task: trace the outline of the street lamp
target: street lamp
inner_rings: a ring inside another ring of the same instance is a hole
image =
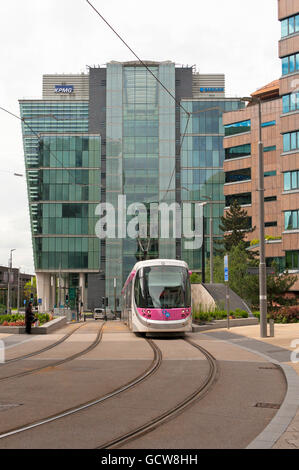
[[[240,100],[246,101],[252,104],[258,104],[258,125],[259,129],[258,152],[258,183],[259,205],[259,227],[260,249],[259,276],[259,294],[260,316],[260,337],[267,337],[267,293],[266,272],[265,255],[264,220],[264,173],[263,150],[262,136],[261,117],[261,101],[260,97],[245,97]]]
[[[9,264],[8,269],[8,284],[7,301],[7,312],[8,314],[12,313],[10,311],[10,276],[12,268],[12,252],[16,250],[17,249],[11,249],[10,252]]]
[[[213,208],[212,201],[212,197],[208,196],[201,196],[202,199],[206,199],[211,202],[209,202],[210,206],[210,283],[213,283],[213,228],[212,209]]]

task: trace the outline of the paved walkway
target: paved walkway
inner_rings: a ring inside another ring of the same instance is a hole
[[[299,323],[294,324],[275,324],[275,337],[260,338],[260,326],[258,325],[235,327],[229,330],[220,329],[205,332],[205,334],[230,342],[248,350],[257,352],[262,356],[270,358],[271,361],[281,366],[285,374],[288,386],[288,390],[284,401],[279,411],[267,427],[248,447],[249,449],[263,448],[286,449],[299,449]]]

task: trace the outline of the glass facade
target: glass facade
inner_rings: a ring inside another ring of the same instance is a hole
[[[269,121],[261,123],[261,127],[268,127],[276,125],[276,121],[274,120],[270,121]]]
[[[95,207],[100,201],[101,162],[100,135],[88,135],[88,102],[59,102],[21,101],[20,105],[21,109],[23,137],[32,230],[35,266],[35,270],[77,270],[94,271],[99,269],[99,241],[95,234]]]
[[[237,134],[251,131],[251,120],[247,120],[245,121],[239,122],[227,125],[224,126],[225,132],[225,136],[229,136]]]
[[[285,230],[289,230],[298,229],[299,227],[299,220],[298,218],[299,214],[299,210],[294,210],[290,211],[285,211],[284,215],[285,219]]]
[[[299,251],[297,250],[293,250],[291,251],[286,251],[285,261],[287,270],[288,269],[293,269],[298,270],[299,268]]]
[[[274,145],[272,146],[267,146],[263,147],[263,152],[266,153],[271,151],[275,151],[276,150],[276,146]]]
[[[244,103],[238,100],[216,100],[182,100],[182,104],[187,111],[192,113],[187,127],[187,118],[185,112],[181,113],[181,139],[186,128],[186,134],[184,138],[181,153],[181,202],[209,201],[204,207],[206,243],[206,258],[210,255],[208,241],[209,237],[210,197],[212,201],[213,234],[215,238],[223,236],[219,228],[220,218],[223,214],[225,203],[223,191],[223,185],[225,181],[225,176],[223,171],[224,151],[223,147],[224,129],[222,118],[223,112],[237,110],[244,107]],[[189,265],[190,269],[197,270],[201,269],[201,250],[185,250],[184,245],[184,239],[182,239],[182,257]],[[192,226],[194,217],[191,212],[189,226]]]
[[[295,150],[299,149],[299,131],[295,131],[297,132],[292,132],[284,134],[283,135],[283,151],[286,152]]]
[[[157,77],[171,93],[175,95],[175,69],[174,64],[168,62],[149,66],[150,72],[144,67],[137,65],[125,65],[118,63],[107,64],[107,124],[106,131],[107,143],[106,200],[116,208],[116,216],[118,195],[125,194],[127,206],[134,203],[143,203],[148,208],[151,202],[165,201],[170,202],[175,200],[175,103],[173,99],[159,84],[155,77]],[[106,295],[111,299],[114,294],[114,279],[116,279],[117,289],[119,291],[133,266],[140,258],[141,249],[137,240],[126,237],[106,240],[106,269]],[[149,257],[175,258],[175,239],[168,240],[156,239],[151,242],[149,249]],[[127,216],[127,224],[133,216]]]
[[[233,183],[242,181],[246,181],[251,179],[251,168],[247,168],[245,169],[241,169],[228,172],[225,173],[225,183]]]
[[[284,57],[280,60],[282,60],[282,75],[284,75],[296,72],[299,70],[299,53]]]
[[[284,175],[284,190],[287,191],[292,190],[299,189],[299,170],[295,170],[297,171],[285,172]]]
[[[293,93],[282,96],[282,99],[283,113],[286,113],[298,110],[299,108],[299,92],[295,92],[297,93]]]
[[[281,37],[283,38],[292,34],[299,32],[299,14],[295,14],[297,15],[281,20]]]
[[[243,145],[237,146],[225,149],[225,159],[230,159],[248,156],[252,155],[251,154],[251,144],[245,144]]]
[[[226,207],[230,207],[231,204],[233,204],[234,200],[237,200],[238,204],[241,205],[247,205],[251,204],[251,193],[239,193],[241,194],[237,194],[225,196],[225,205]]]

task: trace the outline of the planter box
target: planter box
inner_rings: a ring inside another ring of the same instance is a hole
[[[65,325],[67,321],[67,317],[61,317],[51,320],[51,321],[44,324],[42,326],[36,327],[33,326],[31,330],[31,334],[47,334]],[[24,334],[25,332],[25,326],[0,326],[0,333],[15,334]]]
[[[227,328],[227,321],[228,320],[225,319],[221,320],[216,320],[213,322],[201,324],[198,324],[193,322],[192,327],[192,331],[195,332],[205,331],[208,330],[222,328]],[[229,320],[229,324],[230,328],[238,326],[244,326],[260,324],[258,318],[253,317],[255,318],[239,318],[231,319]]]

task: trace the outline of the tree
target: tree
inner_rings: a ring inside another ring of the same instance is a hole
[[[248,265],[257,266],[258,262],[257,260],[253,260],[249,261],[248,257],[248,253],[245,248],[243,241],[240,241],[238,245],[231,248],[229,255],[229,284],[231,289],[235,292],[243,299],[249,303],[255,305],[259,298],[259,285],[258,276],[252,276],[247,273],[247,269]]]
[[[28,303],[31,299],[31,293],[33,293],[33,300],[34,304],[37,304],[37,294],[36,281],[36,277],[33,277],[32,281],[32,285],[30,280],[24,286],[24,299],[28,300],[27,301]]]
[[[259,266],[259,259],[252,260],[248,259],[248,255],[243,243],[241,241],[238,246],[232,247],[229,256],[229,282],[230,288],[236,292],[239,296],[245,300],[252,306],[258,308],[259,304],[259,275],[249,275],[247,272],[247,266]],[[274,311],[282,305],[290,305],[296,301],[286,297],[287,293],[294,284],[296,282],[297,276],[288,274],[288,272],[280,273],[277,266],[273,264],[275,270],[275,274],[267,276],[267,309],[269,313]]]
[[[246,242],[245,239],[246,234],[254,231],[256,227],[250,228],[250,219],[248,215],[246,210],[242,209],[241,208],[236,199],[235,199],[226,213],[226,215],[221,217],[221,224],[219,225],[220,229],[224,232],[224,238],[216,243],[224,245],[224,251],[222,248],[222,251],[230,252],[232,248],[237,246],[241,242],[244,246],[244,248],[249,246],[249,242]],[[252,253],[248,252],[247,257],[252,257]]]
[[[195,272],[193,272],[190,277],[190,280],[191,284],[196,284],[201,283],[201,279],[202,279],[201,275]]]
[[[267,291],[268,311],[273,313],[278,307],[286,305],[292,305],[296,303],[296,299],[289,298],[285,295],[295,283],[297,279],[297,276],[289,274],[288,271],[284,272],[280,274],[277,266],[274,262],[272,266],[275,268],[275,274],[267,276]]]

